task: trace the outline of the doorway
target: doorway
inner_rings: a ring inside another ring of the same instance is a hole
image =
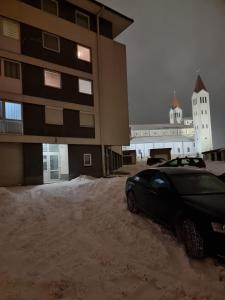
[[[43,144],[43,173],[44,183],[49,183],[68,180],[69,179],[69,175],[68,154],[68,145],[60,144]]]

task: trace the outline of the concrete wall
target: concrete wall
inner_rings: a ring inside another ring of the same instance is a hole
[[[100,37],[100,83],[101,81],[100,90],[100,122],[102,130],[102,143],[106,145],[129,145],[129,131],[128,108],[127,80],[126,65],[126,51],[125,46],[104,37]]]
[[[16,143],[0,143],[0,186],[20,185],[23,184],[23,151],[22,144]]]

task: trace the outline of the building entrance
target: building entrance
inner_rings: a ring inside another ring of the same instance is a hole
[[[43,144],[43,173],[44,183],[50,183],[59,181],[68,180],[69,178],[68,156],[68,145],[48,144]]]

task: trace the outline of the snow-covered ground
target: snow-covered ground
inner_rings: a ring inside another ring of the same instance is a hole
[[[76,300],[117,300],[121,299],[138,300],[164,300],[214,300],[225,299],[225,268],[217,264],[211,259],[197,261],[189,259],[184,252],[182,245],[178,244],[172,234],[143,216],[132,215],[127,211],[124,193],[126,177],[119,177],[95,179],[85,177],[81,177],[69,182],[33,187],[0,188],[0,300],[49,300],[53,299]],[[211,164],[206,165],[217,172],[224,173],[221,164]],[[145,166],[144,165],[126,167],[132,174]]]

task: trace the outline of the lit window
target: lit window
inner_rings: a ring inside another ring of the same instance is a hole
[[[18,40],[19,40],[20,36],[19,24],[16,22],[9,20],[4,19],[1,21],[2,25],[2,33],[4,36]]]
[[[56,72],[45,70],[44,73],[44,82],[46,86],[48,86],[56,88],[61,88],[61,74]]]
[[[92,93],[92,81],[89,80],[79,79],[79,92],[82,93],[91,95]]]
[[[78,59],[83,60],[89,62],[91,62],[91,52],[89,48],[79,45],[77,47],[77,55]]]
[[[81,111],[80,116],[80,126],[83,127],[87,127],[91,128],[95,127],[94,116],[93,114],[83,113]]]
[[[83,156],[84,166],[92,166],[92,155],[90,154],[84,154]]]
[[[63,110],[62,108],[52,107],[45,107],[45,122],[46,124],[63,125]]]
[[[76,11],[75,14],[75,20],[76,24],[77,24],[88,29],[90,28],[90,20],[89,16],[79,11]]]
[[[42,38],[43,48],[47,48],[46,49],[58,52],[60,52],[60,41],[58,37],[52,34],[51,34],[44,32],[43,33]]]
[[[20,79],[20,64],[12,61],[4,60],[4,76],[17,79]]]
[[[14,120],[22,120],[22,115],[21,104],[17,103],[7,102],[5,102],[5,119]]]
[[[58,16],[58,2],[55,0],[42,0],[42,9],[47,12],[54,15]]]

